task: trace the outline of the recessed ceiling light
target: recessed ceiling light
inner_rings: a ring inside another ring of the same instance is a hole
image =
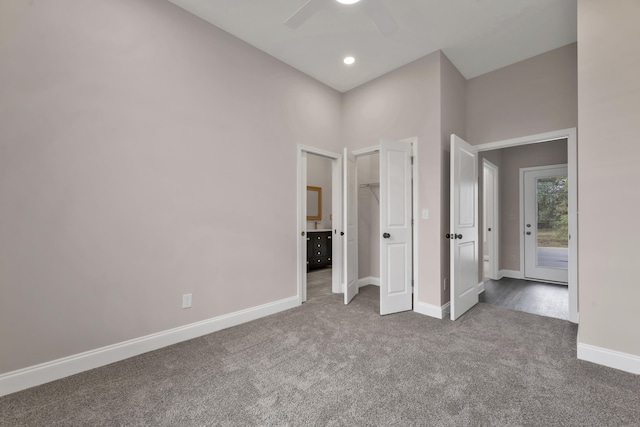
[[[355,62],[355,58],[351,56],[348,56],[344,58],[343,62],[348,65],[350,65],[354,63]]]
[[[337,0],[339,3],[347,5],[353,4],[358,2],[361,0]]]

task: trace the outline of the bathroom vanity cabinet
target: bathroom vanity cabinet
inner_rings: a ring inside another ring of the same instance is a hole
[[[330,266],[332,263],[332,237],[331,230],[321,231],[317,231],[307,231],[307,268],[312,269]]]

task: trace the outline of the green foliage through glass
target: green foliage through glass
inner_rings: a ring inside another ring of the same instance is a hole
[[[537,179],[537,207],[538,247],[555,247],[568,248],[568,192],[567,177],[548,177]]]

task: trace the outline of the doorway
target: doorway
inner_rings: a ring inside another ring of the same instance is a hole
[[[341,225],[342,202],[341,197],[341,155],[316,148],[298,145],[298,177],[297,181],[298,207],[297,211],[298,221],[297,233],[298,275],[298,299],[300,304],[307,301],[309,297],[317,297],[328,293],[341,293],[341,267],[342,250],[338,236]]]
[[[500,222],[499,213],[499,196],[500,192],[499,181],[499,168],[494,164],[485,158],[483,158],[483,174],[482,184],[483,206],[483,228],[482,245],[483,249],[482,270],[482,276],[483,282],[491,279],[498,280],[499,226]]]
[[[373,284],[366,281],[375,281],[374,273],[379,275],[380,295],[380,314],[389,314],[404,311],[412,310],[417,297],[416,291],[413,285],[417,278],[417,252],[412,244],[417,240],[417,223],[413,221],[417,216],[417,205],[413,201],[417,199],[418,186],[417,173],[417,137],[404,140],[396,141],[382,141],[380,146],[359,150],[353,153],[360,162],[374,154],[380,155],[372,162],[379,173],[370,173],[362,188],[356,181],[355,191],[376,201],[369,206],[377,211],[378,222],[368,230],[376,230],[377,235],[364,236],[359,241],[368,240],[369,244],[365,247],[358,247],[358,252],[366,253],[367,248],[377,259],[378,265],[370,266],[368,270],[363,270],[359,276],[362,285]],[[365,261],[371,261],[371,256]]]
[[[306,301],[332,293],[333,235],[332,228],[332,159],[311,153],[307,153],[307,195],[306,232],[307,284]]]
[[[475,147],[481,155],[488,155],[493,151],[513,147],[528,146],[534,149],[536,145],[545,143],[554,144],[558,141],[562,140],[566,141],[566,207],[566,227],[568,240],[566,249],[567,257],[566,281],[567,285],[563,288],[568,290],[568,320],[574,323],[578,323],[577,236],[577,133],[575,127],[551,132],[479,145]],[[516,279],[518,286],[525,284],[525,269],[523,261],[525,257],[524,239],[534,234],[526,235],[527,223],[534,225],[521,219],[518,211],[505,208],[503,198],[500,202],[501,217],[500,222],[504,226],[500,227],[500,244],[496,256],[499,263],[498,278]],[[515,246],[503,244],[505,240],[504,235],[510,231],[519,237]],[[502,169],[507,166],[508,161],[500,169],[502,183],[505,179]],[[500,196],[504,195],[508,189],[500,187]],[[516,180],[520,194],[521,183]],[[519,258],[521,262],[509,264]]]
[[[358,279],[359,287],[370,285],[380,286],[380,203],[379,150],[371,153],[360,155],[356,157],[358,186]]]

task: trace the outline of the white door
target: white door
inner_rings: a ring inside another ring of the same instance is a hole
[[[382,235],[380,241],[380,315],[412,310],[412,174],[412,144],[403,140],[394,142],[382,142],[380,153],[380,231]]]
[[[566,165],[556,166],[551,167],[527,168],[522,170],[524,224],[523,228],[524,248],[524,276],[528,279],[568,283],[569,244],[568,233],[568,182]]]
[[[484,193],[483,200],[484,205],[483,226],[483,252],[484,256],[483,263],[483,279],[489,279],[498,280],[498,255],[499,217],[499,180],[498,178],[499,170],[497,166],[483,158],[483,189]]]
[[[450,281],[451,285],[450,296],[451,320],[455,320],[478,303],[478,213],[478,192],[477,151],[474,147],[455,135],[451,135],[450,194],[450,266]]]
[[[357,244],[358,240],[357,231],[357,198],[358,192],[356,174],[356,157],[345,148],[343,159],[343,181],[344,211],[343,225],[345,232],[343,239],[345,261],[343,264],[344,272],[343,276],[345,281],[344,298],[344,303],[348,304],[358,292],[358,249]]]

